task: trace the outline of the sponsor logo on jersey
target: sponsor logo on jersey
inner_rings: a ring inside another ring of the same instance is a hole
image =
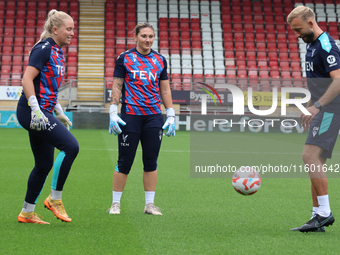
[[[314,71],[313,66],[313,62],[306,62],[306,71]]]
[[[335,56],[331,55],[330,54],[327,58],[327,63],[328,61],[329,67],[331,67],[337,65]]]
[[[136,79],[136,73],[137,75],[140,79],[149,79],[145,76],[148,76],[149,78],[150,79],[155,81],[157,76],[157,74],[155,73],[150,72],[152,71],[147,72],[145,71],[131,70],[131,71],[133,74],[133,78]]]
[[[59,65],[56,65],[57,69],[58,69],[58,73],[60,76],[64,76],[64,70],[63,66]]]

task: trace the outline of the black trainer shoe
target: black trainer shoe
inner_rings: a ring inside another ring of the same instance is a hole
[[[291,231],[310,232],[325,232],[324,226],[325,227],[326,227],[333,224],[335,220],[333,215],[331,212],[330,215],[327,217],[323,217],[319,215],[318,214],[302,226],[300,227],[291,229]]]

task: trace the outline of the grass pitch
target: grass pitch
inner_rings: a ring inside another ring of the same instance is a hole
[[[308,220],[311,214],[310,183],[308,178],[262,178],[262,188],[254,196],[244,197],[234,191],[229,178],[190,178],[190,132],[177,132],[175,138],[164,137],[158,163],[159,175],[155,204],[161,208],[163,216],[143,215],[144,201],[144,194],[142,182],[142,163],[140,149],[137,155],[123,195],[120,215],[110,215],[106,213],[112,201],[112,177],[117,158],[117,138],[109,135],[107,130],[71,130],[80,143],[80,152],[74,164],[64,188],[63,199],[67,211],[74,221],[65,223],[56,219],[52,213],[43,207],[43,201],[49,194],[52,174],[49,175],[36,207],[36,212],[52,225],[21,224],[16,221],[24,200],[28,176],[34,164],[26,130],[20,129],[0,129],[0,154],[1,160],[0,199],[1,209],[0,248],[1,254],[45,254],[49,252],[61,254],[338,254],[340,202],[339,179],[329,179],[329,190],[331,207],[336,220],[334,225],[326,229],[326,233],[311,233],[289,232],[290,228],[299,226]],[[271,157],[271,162],[279,164],[287,151],[291,152],[286,160],[302,163],[300,155],[306,135],[300,134],[241,134],[230,135],[230,144],[236,144],[238,151],[242,151],[243,155],[232,153],[229,157],[258,161],[260,157]],[[251,153],[257,150],[256,144],[263,144],[275,141],[277,146],[270,149],[273,154]],[[339,163],[340,148],[338,142],[332,159],[329,163]]]

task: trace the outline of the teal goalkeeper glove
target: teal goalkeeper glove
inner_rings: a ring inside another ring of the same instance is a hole
[[[162,129],[164,129],[168,128],[168,131],[164,134],[169,137],[171,136],[175,136],[176,131],[175,130],[175,112],[173,108],[167,108],[166,110],[166,114],[167,118],[166,121],[163,126]]]
[[[30,96],[28,100],[28,104],[31,108],[31,117],[30,128],[34,130],[40,131],[41,130],[45,130],[47,129],[48,119],[43,113],[41,110],[38,102],[36,96],[32,95],[33,96]]]
[[[60,104],[58,102],[55,106],[54,111],[55,114],[57,119],[61,121],[64,126],[69,130],[69,126],[72,126],[72,122],[69,119],[65,114]]]
[[[118,115],[118,106],[113,104],[112,104],[109,111],[110,115],[109,133],[112,134],[112,133],[115,135],[122,133],[122,131],[120,127],[119,128],[119,124],[123,126],[127,125],[126,124]]]

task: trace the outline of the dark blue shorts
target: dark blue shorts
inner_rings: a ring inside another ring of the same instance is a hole
[[[308,136],[305,144],[310,144],[318,146],[324,149],[321,155],[321,157],[327,158],[331,158],[334,146],[336,142],[337,138],[339,134],[340,124],[340,113],[331,113],[322,111],[314,117],[311,123]]]
[[[145,115],[131,115],[122,113],[121,118],[126,122],[126,126],[121,126],[122,132],[118,137],[118,147],[119,153],[118,162],[115,170],[122,173],[127,174],[130,172],[135,156],[139,141],[141,141],[143,165],[144,165],[144,171],[149,172],[153,171],[157,169],[157,161],[162,139],[163,133],[162,127],[163,125],[163,114]]]

